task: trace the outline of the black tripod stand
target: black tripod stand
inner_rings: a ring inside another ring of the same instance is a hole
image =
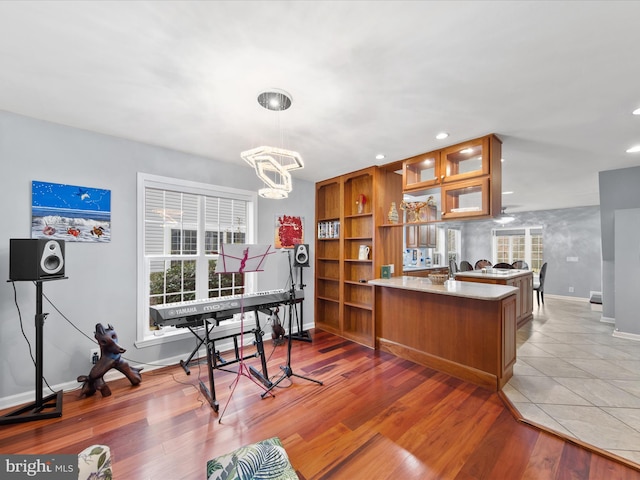
[[[36,311],[35,318],[36,340],[36,358],[35,365],[36,369],[35,382],[35,392],[36,398],[35,402],[27,405],[5,415],[0,418],[0,425],[26,422],[36,420],[60,417],[62,414],[63,391],[61,390],[43,398],[43,331],[44,323],[48,313],[43,313],[43,304],[42,300],[43,296],[42,280],[35,281],[36,289]]]
[[[289,332],[289,336],[294,340],[306,341],[307,342],[312,342],[311,336],[308,331],[303,330],[303,314],[302,299],[301,302],[301,306],[299,315],[296,315],[297,323],[297,331],[294,335],[290,328]],[[300,282],[298,286],[300,290],[303,290],[306,285],[303,282],[303,266],[301,265],[297,268],[299,268],[299,278]]]
[[[286,378],[289,378],[293,376],[322,385],[324,384],[321,381],[307,377],[294,373],[291,367],[291,356],[292,336],[291,334],[293,322],[293,316],[294,308],[297,316],[296,298],[295,293],[295,285],[293,281],[293,268],[291,262],[290,252],[288,252],[288,256],[291,288],[290,289],[289,294],[288,327],[289,335],[287,335],[287,364],[279,367],[283,372],[282,376],[270,386],[268,390],[261,395],[262,399],[266,395],[281,382]]]

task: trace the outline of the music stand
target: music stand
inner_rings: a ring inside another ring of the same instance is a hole
[[[238,273],[242,274],[250,272],[257,272],[261,271],[267,255],[275,252],[270,252],[271,245],[226,244],[221,244],[221,254],[216,266],[215,273]],[[249,369],[244,362],[244,342],[243,338],[244,330],[244,293],[240,293],[240,356],[238,369],[236,377],[230,386],[231,391],[224,408],[221,413],[219,419],[220,423],[241,376],[245,376],[265,391],[263,395],[268,393],[273,396],[269,389],[254,379]]]

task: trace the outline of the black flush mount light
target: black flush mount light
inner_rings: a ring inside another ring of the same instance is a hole
[[[271,89],[271,90],[260,93],[257,99],[259,104],[266,109],[274,111],[283,111],[289,109],[292,103],[291,97],[286,91],[275,89]]]

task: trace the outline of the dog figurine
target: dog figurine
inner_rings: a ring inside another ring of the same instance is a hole
[[[109,323],[106,329],[99,322],[96,326],[95,337],[100,346],[101,357],[91,370],[88,376],[81,375],[77,379],[78,382],[84,382],[81,390],[81,396],[93,396],[96,391],[100,391],[103,397],[111,396],[111,390],[105,382],[103,377],[110,369],[114,368],[124,374],[129,380],[133,386],[137,386],[142,380],[140,373],[142,368],[131,367],[121,356],[126,350],[119,345],[117,334],[112,326]]]

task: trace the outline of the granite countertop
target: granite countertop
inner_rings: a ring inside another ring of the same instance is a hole
[[[403,271],[406,272],[417,271],[421,271],[437,269],[448,268],[447,266],[443,265],[434,265],[430,266],[403,266]]]
[[[399,276],[388,279],[374,279],[367,282],[376,286],[394,288],[454,296],[493,301],[500,300],[519,291],[515,287],[474,282],[467,282],[448,279],[443,285],[433,285],[430,279],[423,277]]]
[[[480,270],[475,270],[455,273],[455,277],[472,277],[476,278],[499,279],[510,279],[527,274],[531,274],[532,270],[518,269],[501,269],[487,268],[486,271]]]

